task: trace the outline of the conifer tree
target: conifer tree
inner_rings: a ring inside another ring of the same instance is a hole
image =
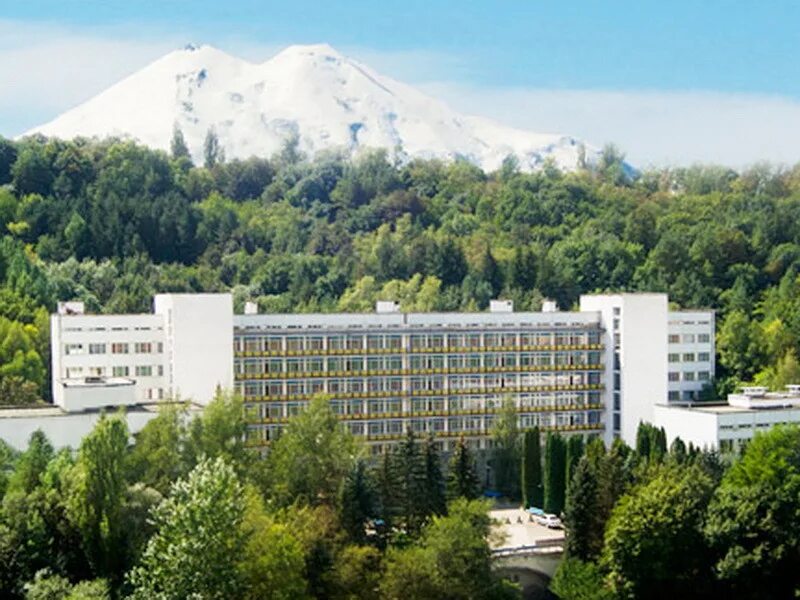
[[[365,538],[365,527],[368,519],[376,515],[377,500],[377,492],[373,476],[367,464],[363,459],[355,460],[343,482],[339,500],[341,526],[347,533],[352,541],[356,543],[363,543]]]
[[[224,152],[220,145],[218,136],[213,128],[210,128],[207,133],[204,142],[204,164],[205,168],[209,169],[220,163],[224,162]]]
[[[170,146],[171,152],[173,159],[187,158],[191,160],[191,156],[182,131],[176,122],[173,128],[173,133]]]
[[[598,529],[598,486],[597,477],[588,458],[584,456],[578,461],[568,485],[564,511],[564,526],[567,534],[566,539],[566,552],[569,557],[587,561],[594,559],[599,553],[602,548],[602,528]]]
[[[567,487],[571,481],[572,476],[577,465],[584,452],[584,444],[582,436],[570,436],[566,441],[566,472],[565,479]]]
[[[427,504],[426,516],[440,515],[444,515],[446,511],[445,483],[441,468],[441,461],[439,453],[432,435],[427,438],[423,449],[425,468],[425,492],[424,496]]]
[[[398,508],[398,516],[409,533],[414,534],[419,531],[427,516],[427,499],[425,498],[427,478],[424,457],[421,452],[414,432],[409,428],[404,439],[400,441],[394,451],[394,456],[390,464],[394,473],[392,477],[395,487],[394,497]]]
[[[563,438],[557,433],[548,433],[545,451],[544,490],[544,510],[551,513],[560,514],[564,507],[566,464],[566,450]]]
[[[542,468],[541,461],[541,445],[539,427],[534,428],[525,432],[523,439],[521,482],[523,502],[526,508],[532,506],[541,507],[543,503]]]
[[[479,495],[479,482],[475,467],[474,460],[464,438],[460,437],[455,447],[451,458],[448,476],[447,489],[448,499],[452,500],[461,497],[468,499],[476,499]]]

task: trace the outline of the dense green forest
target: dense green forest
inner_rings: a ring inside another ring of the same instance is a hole
[[[299,600],[306,598],[353,600],[385,599],[508,599],[518,597],[518,590],[491,571],[490,541],[493,536],[487,502],[479,500],[474,455],[461,441],[447,471],[433,439],[418,439],[411,433],[377,463],[367,460],[368,452],[338,420],[325,399],[319,398],[293,420],[264,461],[243,445],[244,417],[241,399],[220,394],[199,416],[189,420],[183,407],[165,404],[158,416],[144,427],[131,446],[124,415],[104,415],[76,449],[55,449],[40,430],[33,434],[27,450],[19,455],[0,442],[0,597],[32,600],[183,599]]]
[[[433,440],[408,435],[377,461],[369,459],[369,450],[340,423],[324,397],[313,400],[307,410],[291,418],[286,431],[263,460],[243,445],[244,415],[240,398],[221,394],[200,415],[190,419],[182,406],[166,403],[131,443],[124,415],[104,415],[76,449],[56,449],[39,430],[32,435],[27,451],[18,454],[0,443],[0,591],[3,597],[31,600],[202,599],[483,600],[520,598],[520,590],[492,570],[491,543],[499,540],[480,494],[475,454],[462,439],[448,458],[441,456]],[[800,535],[795,523],[800,509],[800,427],[783,425],[757,435],[740,456],[722,456],[674,441],[668,448],[663,430],[641,424],[634,449],[617,440],[608,450],[600,439],[547,435],[542,453],[539,431],[519,432],[513,405],[507,403],[493,431],[492,461],[507,467],[501,482],[509,496],[562,513],[567,532],[565,556],[550,587],[563,600],[607,600],[795,597],[800,588]]]
[[[796,378],[800,325],[800,165],[791,170],[759,166],[740,173],[719,166],[647,171],[629,179],[618,151],[608,147],[597,166],[567,174],[549,166],[537,173],[521,173],[510,159],[495,173],[487,174],[466,162],[417,161],[393,165],[382,152],[369,153],[350,161],[330,152],[309,160],[289,144],[274,158],[222,161],[210,143],[203,166],[193,166],[178,130],[169,155],[125,141],[0,140],[0,402],[24,403],[47,397],[48,313],[59,299],[82,299],[93,312],[147,311],[154,292],[233,290],[238,308],[247,299],[256,300],[263,311],[370,311],[376,298],[396,299],[407,310],[482,310],[493,296],[512,298],[519,309],[538,309],[543,297],[555,298],[563,309],[573,307],[580,293],[598,291],[665,291],[677,307],[710,307],[718,310],[718,390],[726,390],[742,380],[777,386]]]

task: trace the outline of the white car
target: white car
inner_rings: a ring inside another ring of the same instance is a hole
[[[561,529],[563,525],[559,517],[553,514],[545,514],[538,519],[539,524],[540,524],[551,529]]]

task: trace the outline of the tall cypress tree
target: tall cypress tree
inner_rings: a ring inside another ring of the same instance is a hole
[[[469,499],[476,499],[479,495],[479,481],[475,466],[474,460],[463,437],[460,437],[454,449],[450,462],[447,485],[447,497],[451,500],[461,497]]]
[[[538,426],[525,432],[523,439],[523,444],[521,478],[523,501],[525,507],[541,507],[543,503],[543,496],[541,450],[540,434]]]
[[[433,435],[430,435],[426,441],[423,450],[423,454],[425,466],[425,487],[424,498],[427,504],[426,511],[426,516],[440,515],[444,515],[447,511],[445,492],[445,483],[441,468],[441,460]]]
[[[566,473],[565,477],[566,485],[568,486],[572,480],[572,476],[577,465],[584,452],[584,444],[583,437],[578,435],[567,437],[566,444]]]
[[[544,492],[544,510],[551,513],[560,514],[564,507],[566,464],[566,450],[563,438],[557,433],[548,433],[545,451]]]
[[[566,552],[569,557],[587,561],[594,559],[599,553],[602,548],[602,528],[598,528],[598,486],[597,477],[588,458],[583,456],[576,465],[573,476],[568,485],[564,513],[564,525],[567,533],[566,540]]]
[[[651,450],[651,440],[650,425],[641,421],[637,427],[636,442],[636,453],[639,459],[647,460],[650,458]]]

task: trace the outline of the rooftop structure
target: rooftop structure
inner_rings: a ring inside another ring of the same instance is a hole
[[[800,385],[790,385],[782,392],[770,392],[760,387],[744,387],[738,393],[730,394],[726,403],[697,403],[662,405],[656,407],[655,425],[664,427],[669,441],[679,436],[685,443],[692,443],[699,447],[715,448],[724,451],[735,450],[745,444],[759,431],[764,431],[778,424],[800,423]]]

